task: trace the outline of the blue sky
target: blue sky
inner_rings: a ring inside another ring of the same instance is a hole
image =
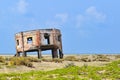
[[[63,45],[63,49],[64,53],[92,53],[120,53],[120,8],[120,0],[0,0],[0,52],[1,54],[6,53],[15,53],[15,39],[14,37],[15,33],[22,31],[37,29],[48,28],[57,28],[61,30],[62,34]]]

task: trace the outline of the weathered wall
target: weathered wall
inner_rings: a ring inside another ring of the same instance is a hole
[[[62,53],[62,45],[61,34],[60,30],[56,29],[38,29],[40,30],[36,30],[21,32],[16,34],[15,36],[16,44],[16,50],[18,55],[21,51],[22,52],[37,51],[38,49],[45,50],[50,50],[48,49],[54,50],[54,48],[57,49],[61,50]]]

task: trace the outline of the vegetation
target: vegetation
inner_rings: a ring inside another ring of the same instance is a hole
[[[109,62],[111,60],[105,55],[98,55],[93,59],[96,61],[105,61]]]
[[[67,63],[69,64],[65,65],[65,68],[76,66],[73,62],[71,63]]]
[[[1,56],[0,57],[0,62],[3,63],[5,62],[5,58]]]
[[[52,59],[50,59],[42,58],[42,61],[47,62],[52,62]]]
[[[32,61],[33,62],[40,62],[42,61],[38,59],[33,57],[17,57],[5,58],[1,56],[0,57],[0,63],[6,65],[7,67],[11,67],[17,65],[24,65],[28,67],[33,67]],[[1,66],[2,66],[2,65],[1,64]]]
[[[69,61],[78,61],[80,59],[78,59],[74,56],[67,56],[67,58],[66,56],[64,60]]]
[[[108,64],[104,66],[100,67],[89,66],[87,65],[86,64],[81,67],[75,66],[75,64],[74,63],[70,63],[67,65],[62,69],[58,69],[50,71],[32,71],[25,73],[0,73],[0,80],[119,80],[120,78],[120,60],[116,61],[115,61]]]
[[[52,60],[57,63],[62,63],[64,60],[63,59],[55,58]]]
[[[105,62],[110,62],[112,60],[106,55],[95,55],[87,56],[89,55],[86,55],[82,56],[80,58],[76,58],[76,56],[68,56],[63,59],[66,61],[73,61],[86,62],[98,61]],[[119,56],[115,56],[115,58],[119,59],[120,57]]]

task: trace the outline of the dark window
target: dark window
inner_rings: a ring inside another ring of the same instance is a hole
[[[47,33],[45,33],[44,36],[45,40],[45,44],[50,44],[50,41],[49,36],[51,36]]]
[[[33,42],[32,37],[28,37],[27,39],[27,43],[30,44]]]
[[[17,40],[17,45],[19,45],[19,40]]]

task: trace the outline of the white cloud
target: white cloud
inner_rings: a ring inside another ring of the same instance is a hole
[[[27,12],[27,8],[28,4],[25,0],[19,0],[18,4],[17,2],[17,7],[16,8],[19,13],[23,14]]]
[[[97,11],[96,7],[93,6],[89,7],[86,11],[87,15],[92,17],[95,18],[100,21],[104,21],[106,19],[106,15],[102,13]]]
[[[84,21],[85,20],[83,15],[79,15],[75,18],[77,18],[76,26],[78,27],[82,26],[82,25]]]
[[[67,22],[68,18],[68,14],[64,13],[58,13],[60,14],[56,14],[53,18],[54,19],[46,21],[46,26],[51,27],[57,27],[57,28],[61,27],[61,25],[65,24]]]
[[[100,28],[96,26],[99,26],[99,24],[103,24],[104,23],[106,19],[106,15],[104,13],[100,12],[95,8],[97,7],[92,6],[88,8],[87,8],[83,14],[78,14],[76,17],[76,28],[77,28],[79,33],[81,33],[78,35],[83,36],[84,36],[84,37],[89,35],[93,32],[95,31],[93,30],[99,30]]]
[[[76,20],[76,26],[79,27],[80,27],[88,23],[94,24],[99,23],[103,23],[106,19],[106,15],[102,13],[97,11],[96,7],[90,6],[92,7],[87,8],[84,13],[85,14],[81,14],[77,15]]]
[[[57,14],[56,13],[55,18],[57,18],[61,19],[61,22],[64,23],[66,22],[68,18],[68,14]]]
[[[49,27],[54,27],[59,25],[59,23],[55,21],[48,20],[47,22],[46,20],[46,26]]]

